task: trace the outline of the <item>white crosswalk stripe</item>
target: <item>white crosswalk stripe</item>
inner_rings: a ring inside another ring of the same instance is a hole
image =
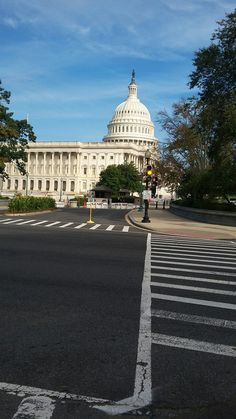
[[[27,220],[17,223],[17,225],[22,225],[30,223],[36,221],[32,219],[33,220]]]
[[[181,321],[190,323],[201,324],[225,328],[231,328],[236,330],[236,321],[232,321],[228,320],[213,318],[188,314],[188,315],[182,313],[174,312],[163,310],[158,310],[152,309],[152,316],[159,318],[171,319],[177,321]]]
[[[57,221],[53,222],[49,224],[45,225],[45,227],[49,227],[62,223],[60,221]]]
[[[45,220],[41,221],[31,224],[33,226],[41,225],[47,223],[48,221],[49,220]]]
[[[122,230],[124,232],[128,232],[129,230],[129,226],[124,226]]]
[[[106,231],[110,231],[114,229],[115,225],[109,225],[106,229]]]
[[[205,340],[206,333],[202,335],[201,328],[194,329],[193,334],[200,337],[195,339],[187,335],[190,329],[183,325],[188,323],[208,327],[231,329],[233,334],[236,329],[236,321],[231,319],[236,309],[236,245],[230,242],[211,241],[203,240],[160,237],[153,235],[151,243],[151,252],[150,261],[151,265],[152,311],[152,318],[160,319],[167,329],[172,322],[173,326],[170,330],[175,331],[176,335],[161,333],[153,327],[152,340],[153,345],[169,346],[192,351],[197,351],[232,357],[236,357],[235,335],[230,338],[234,345],[213,342]],[[176,322],[181,324],[181,336],[178,336],[179,326],[174,326]],[[208,315],[211,313],[217,314],[219,318]],[[201,299],[200,294],[208,294]]]
[[[58,227],[60,228],[65,228],[75,223],[71,222],[68,222],[70,223],[67,223],[61,226]]]
[[[75,229],[79,229],[82,228],[88,224],[84,223],[81,223],[81,224],[75,227]]]
[[[102,225],[100,224],[96,224],[92,227],[90,227],[90,230],[94,230],[100,227]]]
[[[2,223],[5,224],[11,224],[19,222],[20,221],[24,219],[16,219],[14,220],[9,221]]]
[[[236,347],[227,345],[211,343],[209,342],[190,339],[172,336],[165,336],[167,335],[152,333],[152,342],[159,345],[170,346],[185,349],[196,351],[212,353],[212,354],[228,356],[232,357],[236,357]]]
[[[4,218],[0,219],[0,223],[5,224],[12,224],[21,226],[28,225],[35,227],[36,226],[43,226],[48,228],[53,227],[57,227],[61,229],[65,229],[70,228],[78,230],[82,229],[93,230],[98,230],[96,229],[107,231],[126,232],[126,233],[130,231],[130,226],[124,225],[125,226],[112,224],[109,225],[97,223],[92,225],[87,222],[82,223],[78,224],[74,221],[70,221],[66,222],[60,221],[41,220],[28,219],[20,218],[15,219],[9,218]]]

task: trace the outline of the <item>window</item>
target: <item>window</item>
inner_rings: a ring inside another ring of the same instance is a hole
[[[84,157],[84,160],[88,159],[87,158],[86,154]]]
[[[27,180],[23,179],[22,188],[24,191],[26,188],[26,181]]]
[[[62,189],[64,193],[66,190],[66,181],[63,181],[62,184]]]
[[[100,156],[102,157],[100,158],[104,160],[105,157],[104,156]]]
[[[113,156],[110,156],[110,159],[113,159]]]
[[[38,180],[38,190],[40,190],[41,192],[42,186],[42,180]]]
[[[92,175],[95,176],[96,174],[96,167],[92,167]]]
[[[48,180],[46,180],[46,191],[49,191],[50,187],[50,181]]]
[[[18,181],[19,180],[15,179],[15,190],[19,189],[18,188]]]
[[[10,189],[11,185],[11,181],[9,178],[7,181],[7,189]]]
[[[34,181],[32,180],[30,180],[30,190],[33,190],[34,188]]]
[[[54,191],[57,191],[58,189],[58,182],[56,179],[54,182]]]
[[[93,156],[93,160],[97,159],[96,158],[96,156]]]
[[[88,174],[87,173],[87,169],[88,168],[84,167],[83,172],[84,175]]]
[[[71,191],[74,192],[75,188],[75,182],[73,181],[71,181]]]

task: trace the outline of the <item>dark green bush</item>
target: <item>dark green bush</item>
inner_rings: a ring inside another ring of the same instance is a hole
[[[54,199],[49,197],[45,197],[41,198],[42,197],[22,196],[18,196],[10,200],[9,207],[10,212],[16,213],[19,212],[24,212],[39,211],[49,209],[54,209],[55,207],[55,201]]]
[[[236,205],[232,203],[230,204],[226,202],[218,202],[206,200],[198,200],[194,201],[186,199],[187,200],[179,200],[173,201],[173,204],[192,208],[201,209],[205,209],[219,211],[225,211],[236,212]]]

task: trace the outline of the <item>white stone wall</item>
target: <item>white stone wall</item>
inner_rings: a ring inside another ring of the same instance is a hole
[[[9,174],[9,179],[3,181],[2,194],[11,196],[17,193],[26,194],[36,196],[51,196],[57,199],[65,199],[70,198],[76,195],[84,195],[94,188],[99,179],[100,172],[108,167],[107,166],[113,164],[118,165],[127,162],[133,162],[139,171],[143,170],[145,148],[132,144],[123,145],[119,144],[96,143],[66,142],[37,142],[30,144],[28,151],[27,175],[23,176],[18,172],[14,164],[8,164],[7,171]]]

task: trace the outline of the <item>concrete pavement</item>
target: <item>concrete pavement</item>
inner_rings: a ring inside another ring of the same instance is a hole
[[[173,235],[184,236],[194,238],[201,238],[215,240],[236,240],[236,227],[212,224],[198,222],[185,218],[179,217],[173,214],[167,209],[149,209],[148,214],[149,212],[150,223],[141,223],[144,215],[144,210],[140,211],[137,209],[133,209],[128,215],[128,220],[136,226],[158,233],[168,235]]]

